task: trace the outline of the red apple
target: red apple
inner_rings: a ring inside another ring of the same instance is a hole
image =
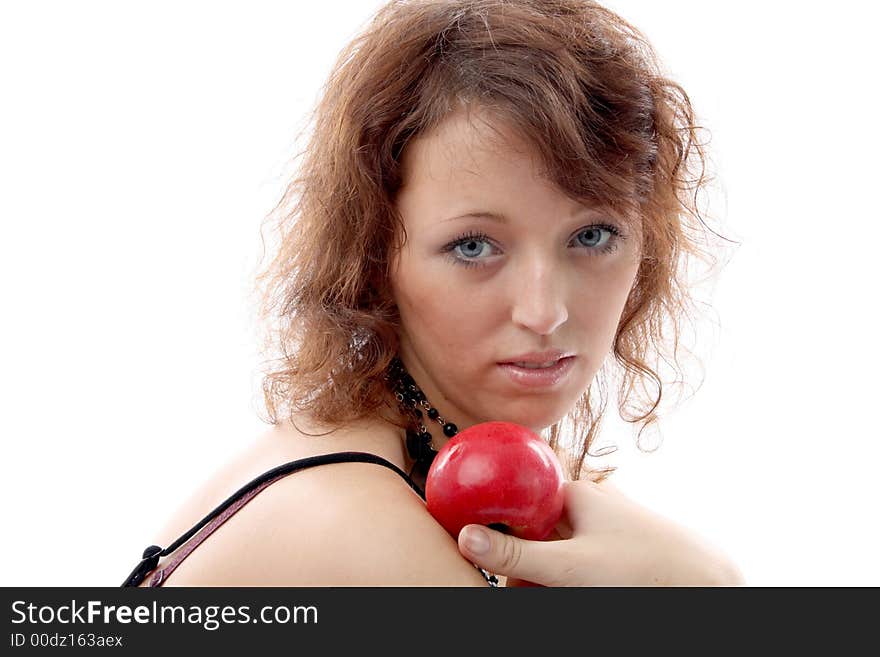
[[[474,425],[453,436],[438,452],[427,474],[425,491],[427,510],[455,539],[464,526],[472,523],[486,525],[524,539],[543,540],[549,536],[562,515],[564,473],[555,453],[543,439],[528,428],[514,423],[495,421]]]

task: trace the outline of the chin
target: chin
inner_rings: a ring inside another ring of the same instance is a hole
[[[560,421],[564,416],[564,414],[557,417],[548,417],[545,412],[540,414],[530,415],[525,416],[513,414],[508,416],[494,419],[516,423],[529,429],[534,433],[539,435],[544,431],[554,424]]]
[[[510,422],[514,422],[530,429],[535,433],[539,434],[546,429],[563,419],[573,407],[578,398],[574,398],[570,404],[555,403],[551,405],[545,401],[542,403],[535,400],[537,402],[531,412],[522,408],[523,404],[520,404],[519,412],[511,413],[509,418],[504,418]],[[526,410],[525,414],[522,410]]]

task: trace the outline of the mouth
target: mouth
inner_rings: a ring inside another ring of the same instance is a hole
[[[512,357],[508,360],[497,362],[500,364],[510,364],[526,368],[545,368],[553,366],[563,359],[576,356],[575,352],[558,349],[551,349],[542,351],[534,351],[527,353],[522,352]]]
[[[556,365],[562,360],[561,358],[548,361],[544,363],[532,363],[523,361],[504,363],[502,364],[512,365],[526,369],[546,369]]]
[[[527,363],[523,362],[505,363],[499,363],[500,368],[515,384],[530,388],[555,386],[564,380],[571,371],[576,358],[572,356],[543,363]]]

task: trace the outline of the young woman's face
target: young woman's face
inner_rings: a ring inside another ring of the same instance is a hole
[[[610,350],[621,314],[635,279],[640,259],[640,238],[611,213],[577,203],[537,173],[538,158],[508,130],[505,139],[462,111],[449,117],[436,131],[410,142],[403,155],[403,184],[396,201],[407,232],[407,243],[392,263],[391,289],[402,320],[400,356],[410,373],[443,417],[463,429],[477,423],[496,420],[516,422],[538,432],[563,417],[588,387]],[[553,349],[576,354],[565,378],[550,387],[527,387],[513,380],[500,363],[529,352]],[[445,441],[442,432],[429,427],[437,448]],[[505,218],[494,221],[487,214]]]

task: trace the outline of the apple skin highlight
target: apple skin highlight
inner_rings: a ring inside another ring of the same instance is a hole
[[[427,475],[425,493],[428,512],[456,539],[463,526],[474,524],[496,527],[503,524],[502,531],[523,539],[544,540],[549,536],[562,515],[564,499],[564,473],[556,455],[542,438],[524,426],[508,422],[493,421],[474,425],[452,437],[438,452]]]

